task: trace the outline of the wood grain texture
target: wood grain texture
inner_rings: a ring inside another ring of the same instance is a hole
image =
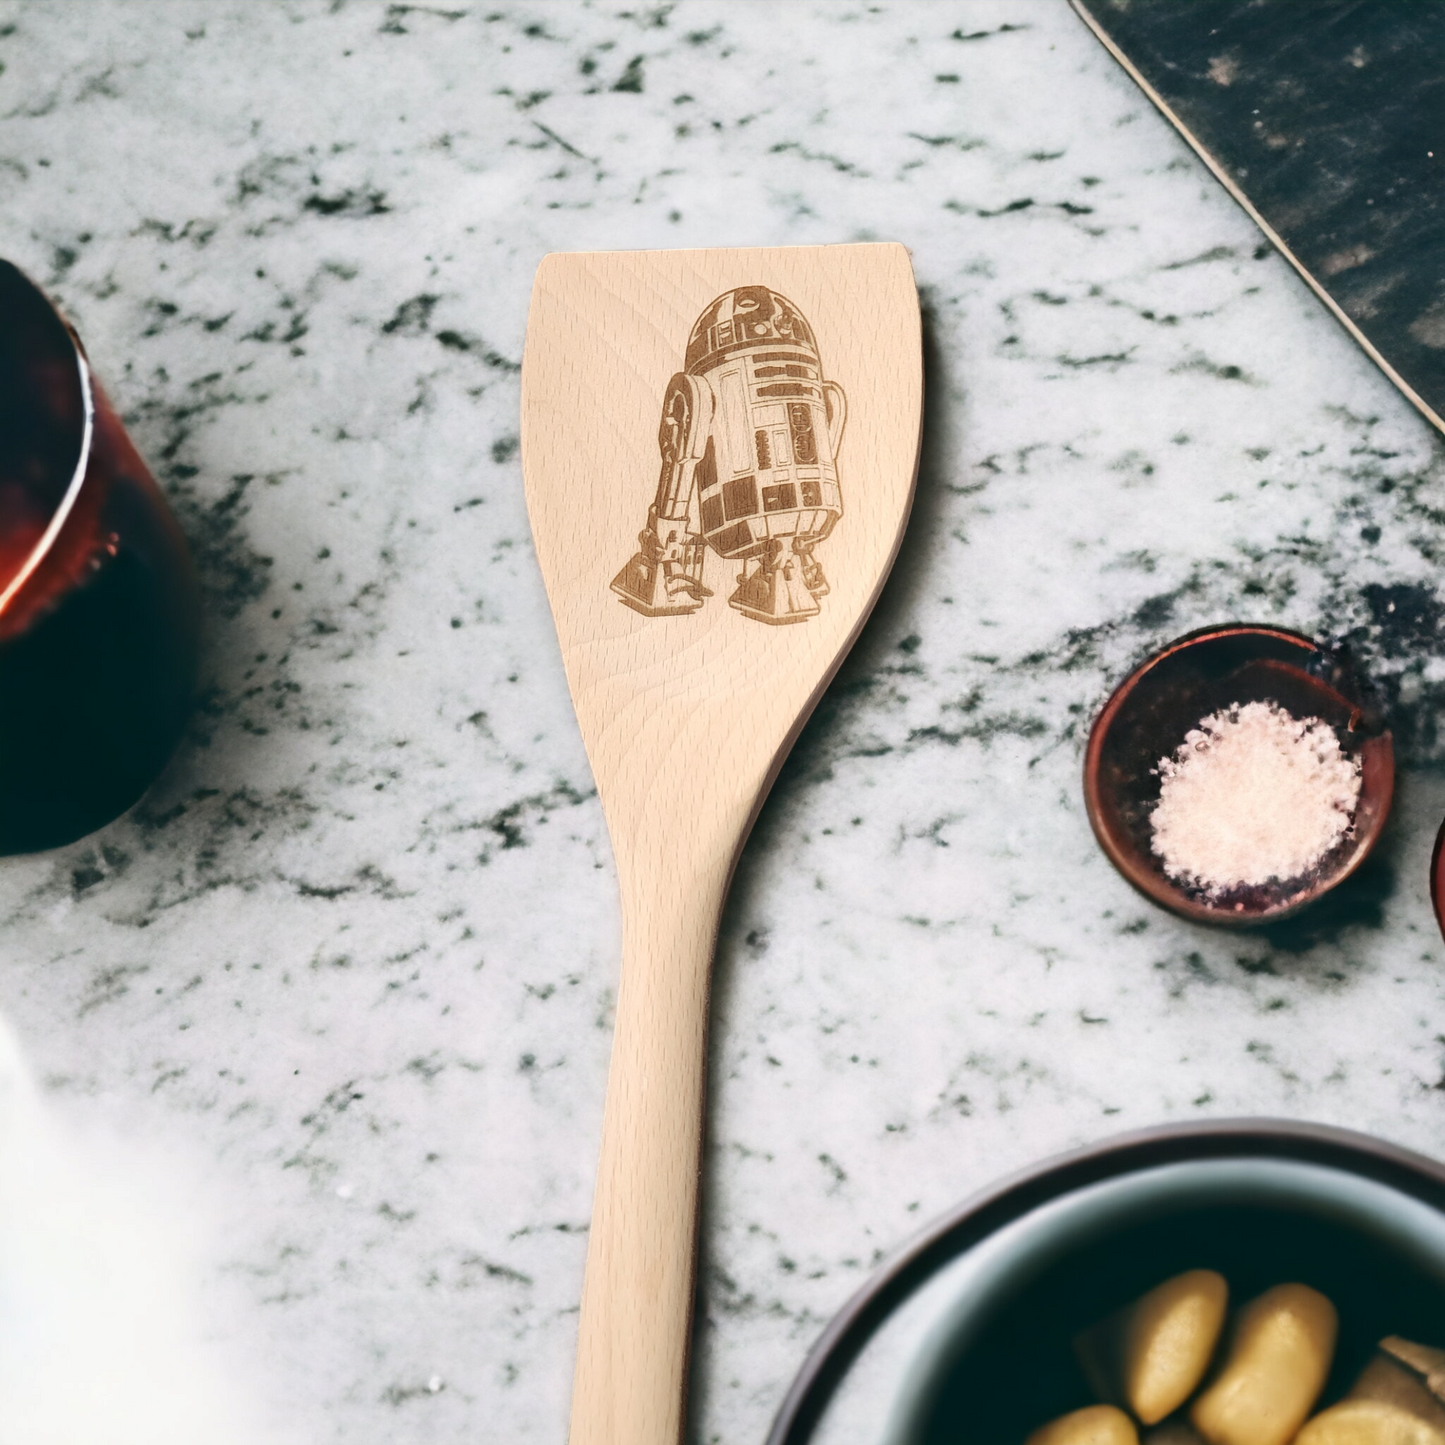
[[[549,255],[535,280],[522,375],[522,456],[529,512],[569,684],[614,846],[622,901],[623,945],[615,1034],[581,1313],[571,1445],[674,1445],[682,1433],[693,1283],[709,978],[717,922],[735,861],[775,771],[874,604],[900,542],[915,484],[922,411],[921,318],[907,252],[896,243],[818,247]]]

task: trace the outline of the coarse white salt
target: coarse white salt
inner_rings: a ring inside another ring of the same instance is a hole
[[[1231,888],[1299,878],[1320,862],[1351,828],[1362,785],[1359,762],[1344,753],[1332,727],[1317,717],[1299,719],[1272,702],[1252,702],[1224,709],[1203,719],[1171,757],[1160,760],[1161,793],[1151,816],[1154,849],[1170,878],[1215,893]]]

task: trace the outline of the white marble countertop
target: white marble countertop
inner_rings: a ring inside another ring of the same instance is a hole
[[[758,1441],[811,1340],[882,1255],[967,1191],[1060,1148],[1160,1120],[1266,1113],[1335,1121],[1445,1151],[1442,947],[1428,908],[1426,865],[1445,795],[1435,720],[1445,689],[1434,566],[1445,536],[1444,450],[1059,0],[618,4],[0,0],[0,247],[65,305],[194,542],[208,593],[205,693],[188,741],[144,804],[84,844],[0,865],[0,1005],[16,1040],[0,1100],[0,1381],[4,1442],[561,1442],[616,977],[615,876],[530,548],[517,455],[518,372],[532,271],[547,250],[900,239],[911,248],[928,320],[929,413],[917,508],[896,574],[870,627],[788,763],[744,856],[719,942],[693,1438]],[[1239,617],[1356,636],[1390,687],[1403,765],[1396,816],[1376,861],[1343,903],[1269,936],[1233,936],[1177,922],[1132,895],[1093,845],[1077,781],[1087,722],[1112,684],[1152,646],[1195,625]]]

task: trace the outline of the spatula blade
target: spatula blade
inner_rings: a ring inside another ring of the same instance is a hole
[[[695,790],[725,757],[736,805],[747,811],[863,623],[887,575],[907,518],[916,474],[922,401],[920,317],[908,253],[896,243],[785,248],[560,254],[544,259],[534,287],[522,377],[522,457],[530,518],[576,711],[616,841],[671,787]]]

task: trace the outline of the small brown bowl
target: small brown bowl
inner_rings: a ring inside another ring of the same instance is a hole
[[[1201,629],[1173,642],[1136,669],[1115,691],[1093,725],[1085,758],[1084,787],[1087,813],[1101,847],[1126,880],[1151,900],[1192,921],[1246,927],[1280,920],[1316,901],[1355,871],[1374,847],[1387,819],[1393,795],[1394,761],[1392,735],[1365,704],[1345,665],[1306,637],[1283,629],[1232,624]],[[1272,701],[1298,717],[1317,716],[1333,727],[1343,750],[1360,761],[1362,777],[1353,830],[1303,878],[1242,887],[1215,895],[1170,879],[1152,848],[1151,816],[1160,794],[1159,761],[1174,753],[1199,720],[1231,704]]]

